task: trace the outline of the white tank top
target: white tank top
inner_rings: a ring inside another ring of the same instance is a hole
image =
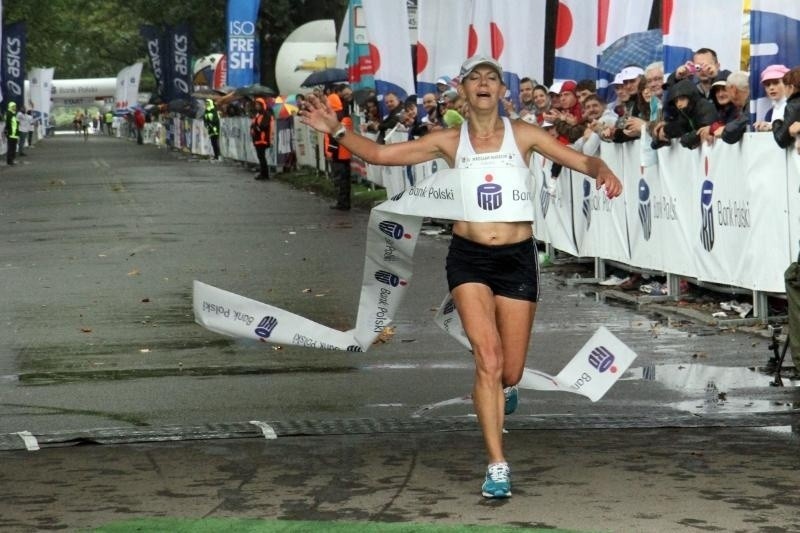
[[[461,124],[460,137],[455,160],[455,168],[515,167],[528,168],[515,140],[510,120],[506,117],[501,117],[504,125],[504,135],[500,150],[496,152],[476,153],[470,141],[467,122]]]

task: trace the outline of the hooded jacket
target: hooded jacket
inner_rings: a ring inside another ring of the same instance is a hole
[[[711,125],[717,118],[717,113],[715,105],[701,95],[692,81],[688,79],[683,79],[670,88],[667,106],[665,110],[665,120],[664,133],[669,138],[679,138],[682,145],[688,148],[695,148],[699,146],[700,140],[697,130],[702,127]],[[682,95],[688,98],[689,102],[686,108],[679,110],[676,105],[676,99]]]
[[[773,136],[777,144],[782,148],[787,148],[793,145],[795,141],[794,137],[788,131],[790,126],[796,121],[800,121],[800,90],[796,89],[794,93],[787,99],[783,119],[776,119],[772,124],[772,130]]]
[[[250,132],[252,141],[255,146],[260,146],[269,147],[271,144],[271,117],[267,111],[267,103],[264,98],[258,97],[254,101],[261,104],[262,110],[257,111],[251,121]]]

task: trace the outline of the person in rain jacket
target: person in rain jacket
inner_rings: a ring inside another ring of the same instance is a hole
[[[783,84],[790,88],[792,92],[788,96],[782,119],[775,120],[772,124],[772,130],[773,136],[777,144],[782,148],[788,148],[794,143],[800,153],[800,67],[794,67],[785,74],[783,78]]]
[[[14,161],[17,151],[17,147],[19,140],[19,123],[17,117],[17,106],[15,102],[9,102],[7,108],[5,115],[5,126],[4,133],[7,140],[7,165],[12,166],[16,164]]]
[[[219,130],[220,126],[219,115],[214,102],[212,99],[205,99],[205,111],[203,116],[203,120],[211,143],[214,155],[214,159],[218,160],[220,155],[219,150]]]
[[[270,147],[271,129],[271,117],[268,111],[267,101],[261,97],[255,98],[256,113],[252,119],[250,128],[251,138],[255,148],[260,167],[260,172],[254,178],[258,180],[269,180],[269,170],[266,158],[266,150]]]
[[[717,118],[717,112],[714,104],[700,94],[691,79],[684,79],[672,86],[669,90],[664,116],[665,120],[659,123],[653,128],[654,140],[653,147],[657,148],[670,139],[679,138],[682,146],[692,149],[699,147],[701,140],[698,130],[703,127],[711,125]]]

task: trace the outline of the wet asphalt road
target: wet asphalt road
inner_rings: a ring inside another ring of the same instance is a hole
[[[63,136],[41,142],[15,168],[0,167],[0,276],[4,298],[0,320],[0,447],[20,448],[14,432],[29,431],[55,446],[111,431],[120,443],[144,429],[169,428],[175,439],[228,436],[250,419],[275,422],[282,447],[326,450],[365,475],[343,495],[356,511],[310,513],[310,517],[526,524],[591,529],[667,531],[683,529],[791,530],[796,526],[798,443],[789,426],[797,424],[800,396],[793,382],[782,388],[769,387],[770,378],[758,370],[769,356],[765,337],[670,320],[595,297],[592,288],[564,284],[572,264],[546,271],[528,366],[556,374],[599,325],[605,325],[639,354],[631,369],[598,404],[571,394],[524,391],[518,413],[509,420],[511,455],[526,457],[522,488],[500,516],[474,498],[482,457],[468,402],[457,402],[411,417],[429,405],[466,395],[471,387],[471,357],[430,321],[446,290],[443,268],[447,236],[425,236],[417,247],[418,268],[390,341],[362,354],[321,352],[237,341],[205,331],[192,321],[191,283],[195,279],[290,310],[344,330],[354,323],[363,258],[366,212],[332,213],[326,200],[276,181],[260,182],[238,164],[215,164],[120,140]],[[14,488],[4,525],[29,528],[33,516],[72,527],[181,507],[184,516],[301,516],[320,476],[336,479],[336,470],[287,463],[279,448],[264,449],[263,441],[215,440],[198,442],[68,449],[0,452],[13,465],[0,480]],[[259,512],[258,498],[226,507],[220,492],[197,492],[199,511],[157,501],[149,475],[162,476],[161,456],[204,455],[202,468],[186,466],[174,481],[244,468],[239,461],[271,460],[264,482],[275,482],[283,467],[293,468],[299,508]],[[70,461],[89,461],[122,461],[118,468],[61,484],[60,492],[123,483],[137,504],[112,506],[104,514],[81,513],[78,503],[60,512],[36,496],[53,476],[77,470]],[[399,477],[421,491],[433,479],[456,491],[452,507],[446,494],[403,494],[414,501],[381,515],[388,499],[359,500],[382,482],[391,494]],[[712,484],[745,483],[740,508],[724,494],[706,494],[710,510],[680,509],[700,489],[691,484],[702,472]],[[453,461],[458,475],[428,468],[417,478],[388,466],[417,456],[428,465]],[[654,505],[671,497],[670,511],[632,509],[637,497]],[[646,470],[660,474],[666,494],[647,491]],[[733,449],[736,440],[770,452],[767,457],[749,458],[746,445]],[[761,477],[785,484],[771,496],[753,487],[768,483]],[[572,498],[590,507],[584,515],[558,505]],[[567,477],[534,484],[541,471],[559,472]],[[620,506],[589,496],[611,490]],[[455,431],[440,433],[438,423],[456,420]],[[637,476],[617,476],[610,465],[620,465]],[[590,479],[574,480],[580,465],[592,473]],[[311,431],[291,431],[295,421],[307,421]],[[531,514],[531,505],[548,509],[541,520]],[[351,457],[353,447],[365,447],[364,457]],[[769,434],[742,427],[773,426]],[[575,433],[590,426],[606,431]],[[769,496],[770,504],[764,509],[756,503]],[[606,518],[590,521],[593,510]],[[722,429],[667,429],[700,426]]]

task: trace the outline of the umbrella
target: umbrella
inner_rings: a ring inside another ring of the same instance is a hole
[[[216,100],[226,93],[220,90],[209,88],[204,88],[191,93],[191,96],[195,98],[206,99],[212,99]]]
[[[336,68],[329,68],[323,70],[317,71],[310,74],[301,85],[301,87],[310,87],[320,85],[329,85],[335,83],[348,81],[348,75],[346,69]]]
[[[605,49],[600,55],[597,69],[613,74],[620,72],[625,66],[636,65],[644,68],[649,64],[663,59],[662,31],[657,29],[642,32],[632,33],[619,38]]]
[[[190,116],[194,116],[194,105],[192,100],[186,99],[176,99],[169,102],[167,106],[168,111],[175,112]]]
[[[272,88],[259,84],[254,84],[246,86],[235,89],[234,94],[239,97],[271,96],[273,96],[277,93]]]
[[[298,112],[298,107],[294,105],[287,102],[277,102],[272,107],[272,111],[275,118],[279,119],[283,119],[288,118]]]

